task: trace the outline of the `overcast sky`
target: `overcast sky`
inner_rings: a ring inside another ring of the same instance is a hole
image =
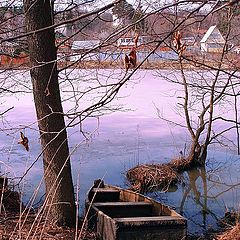
[[[64,7],[68,5],[68,4],[74,2],[72,3],[80,4],[85,2],[89,2],[91,6],[92,5],[102,5],[102,6],[112,2],[113,0],[55,0],[55,3],[59,5]],[[0,0],[0,6],[4,6],[9,5],[7,6],[14,5],[22,5],[23,1],[24,0]],[[164,0],[127,0],[130,4],[137,5],[139,1],[140,1],[143,3],[155,2],[159,2],[161,1],[163,3],[166,1]],[[170,1],[168,0],[167,0],[168,2]]]
[[[110,3],[115,0],[55,0],[55,9],[58,10],[62,10],[69,6],[69,4],[73,4],[72,3],[81,5],[83,6],[82,8],[86,10],[90,10],[98,8]],[[136,7],[139,3],[139,1],[140,1],[142,6],[144,10],[149,11],[153,10],[155,8],[166,5],[172,3],[177,0],[128,0],[127,0],[129,3]],[[24,0],[0,0],[0,6],[11,6],[18,5],[16,6],[22,5],[23,1]],[[197,7],[197,4],[189,3],[185,3],[179,8],[183,9],[187,9],[189,10]],[[208,5],[201,11],[205,11],[210,9],[211,7],[212,6]],[[82,4],[86,2],[88,3],[86,4]],[[181,0],[177,2],[181,2]]]

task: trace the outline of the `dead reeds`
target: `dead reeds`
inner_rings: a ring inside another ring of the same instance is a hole
[[[126,176],[129,181],[131,185],[131,189],[138,192],[144,193],[153,191],[157,189],[161,189],[162,191],[166,191],[169,187],[171,185],[178,182],[181,179],[179,173],[191,167],[191,161],[186,158],[181,157],[179,158],[173,159],[170,163],[166,164],[147,164],[139,165],[135,167],[128,170]]]
[[[92,240],[97,239],[96,234],[86,229],[84,225],[84,219],[78,218],[78,227],[76,228],[60,227],[52,221],[48,220],[47,213],[40,209],[33,209],[31,204],[31,208],[26,208],[21,201],[20,195],[17,191],[13,191],[7,184],[1,184],[0,180],[1,189],[0,187],[1,197],[1,208],[2,210],[0,214],[0,239],[9,240],[23,239],[40,240],[49,240],[62,239],[75,240],[79,239],[84,240]],[[3,182],[7,183],[7,179]]]
[[[237,223],[237,224],[228,230],[226,231],[222,234],[217,237],[217,240],[239,240],[240,238],[240,223]]]
[[[56,240],[54,239],[61,240],[66,240],[64,239],[71,240],[75,240],[76,238],[75,237],[76,233],[74,228],[60,227],[47,221],[47,225],[45,220],[42,220],[35,230],[37,231],[33,235],[33,231],[29,236],[29,232],[31,231],[32,223],[35,219],[35,215],[33,214],[28,215],[23,228],[21,228],[21,233],[15,230],[16,225],[20,224],[19,223],[19,218],[24,218],[25,216],[17,214],[17,215],[7,217],[4,222],[0,222],[0,239],[10,240],[14,240],[19,239],[20,234],[21,235],[21,239],[42,240]],[[97,239],[95,233],[84,229],[82,232],[82,236],[81,240],[92,240]]]

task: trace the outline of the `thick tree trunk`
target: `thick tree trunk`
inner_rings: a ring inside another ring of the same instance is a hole
[[[34,98],[41,138],[41,142],[43,153],[44,172],[46,189],[46,196],[50,213],[49,217],[54,221],[60,225],[70,225],[74,224],[75,218],[75,209],[74,192],[72,180],[67,137],[60,95],[56,62],[56,53],[54,29],[49,29],[33,34],[28,37],[29,51],[31,66],[31,77],[32,81]],[[49,0],[25,0],[24,3],[26,27],[28,32],[44,28],[53,24],[53,20],[52,15],[53,11]]]
[[[189,154],[187,158],[191,166],[195,166],[196,165],[201,166],[205,166],[205,164],[207,156],[208,145],[203,144],[201,145],[200,146],[199,142],[193,139],[192,140],[192,144],[190,149]]]

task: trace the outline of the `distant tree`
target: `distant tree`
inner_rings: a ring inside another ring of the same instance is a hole
[[[126,25],[132,23],[133,23],[133,19],[135,12],[135,10],[131,4],[129,4],[127,0],[123,0],[121,1],[113,7],[112,12],[117,18],[121,23],[121,25]]]
[[[142,7],[139,3],[139,5],[135,11],[133,18],[133,23],[135,23],[135,29],[142,33],[144,33],[146,29],[145,19],[143,18],[145,14],[143,10],[142,11]]]
[[[217,25],[219,30],[221,30],[219,31],[225,35],[227,33],[228,27],[228,11],[227,9],[223,9],[220,13],[219,11],[218,18],[218,25]]]

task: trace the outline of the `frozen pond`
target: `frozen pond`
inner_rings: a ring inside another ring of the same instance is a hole
[[[122,106],[122,110],[96,118],[91,118],[84,121],[82,129],[88,137],[87,141],[79,131],[79,125],[68,129],[69,143],[72,153],[71,160],[75,187],[78,181],[81,189],[79,193],[81,207],[83,207],[86,192],[96,178],[104,178],[106,183],[125,186],[125,171],[139,163],[160,163],[167,162],[180,154],[189,143],[190,138],[186,130],[160,119],[157,112],[156,106],[163,117],[180,124],[184,123],[184,120],[176,110],[176,105],[182,93],[180,85],[174,85],[164,80],[165,76],[174,77],[169,71],[161,71],[162,76],[157,76],[155,72],[141,70],[131,78],[130,82],[120,90],[118,97],[113,103],[112,108]],[[239,175],[240,167],[240,160],[235,151],[226,147],[220,147],[214,144],[209,151],[206,169],[193,170],[184,174],[184,183],[167,192],[155,192],[150,195],[173,207],[187,218],[190,232],[203,232],[209,228],[216,227],[217,219],[223,217],[225,210],[233,208],[238,209],[239,205],[240,183]],[[34,161],[40,152],[40,143],[37,129],[35,112],[31,93],[22,94],[20,93],[15,96],[5,96],[1,101],[1,111],[14,106],[14,109],[8,112],[0,123],[1,173],[7,173],[17,181]],[[24,200],[27,201],[33,190],[42,178],[42,163],[40,158],[25,177],[23,183]],[[17,143],[19,139],[19,129],[24,129],[25,135],[29,138],[31,151],[27,152]],[[74,108],[73,99],[69,99],[63,102],[65,111],[72,112]],[[67,99],[70,88],[63,83],[61,88],[63,91],[62,95]],[[90,96],[84,96],[81,107],[86,107],[88,102],[93,100]],[[19,83],[23,79],[30,82],[28,74],[18,74]],[[79,88],[94,84],[93,77],[91,81],[81,83]],[[100,71],[99,77],[106,78],[108,71]],[[118,78],[122,73],[114,73],[111,78]],[[41,198],[43,191],[39,191],[37,200]],[[230,132],[228,137],[235,134]]]

